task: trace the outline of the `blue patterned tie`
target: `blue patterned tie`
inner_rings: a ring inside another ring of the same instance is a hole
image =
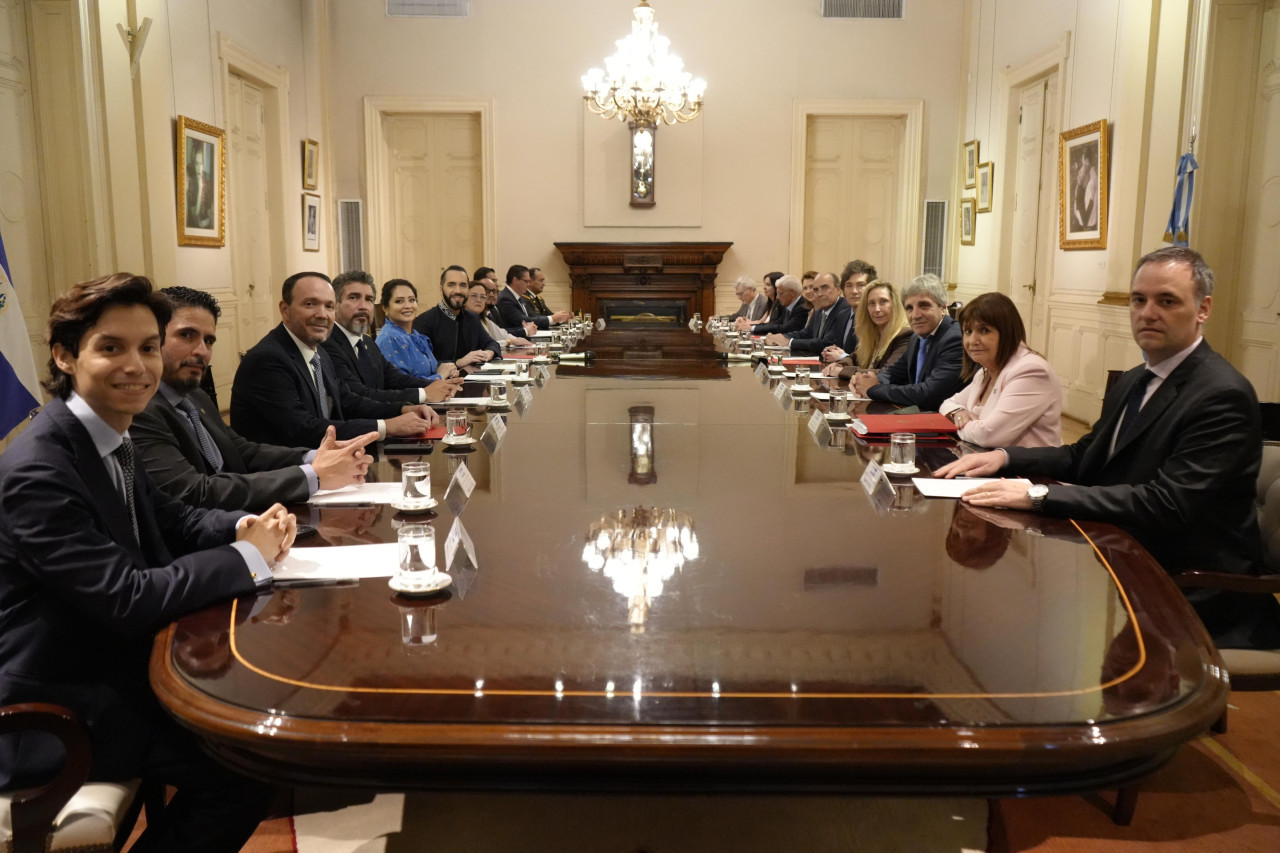
[[[197,407],[189,398],[183,398],[176,406],[186,416],[192,427],[204,457],[215,474],[222,470],[223,459],[220,452],[214,444],[211,437],[201,421]]]
[[[924,368],[930,337],[921,337],[920,344],[917,353],[915,377],[915,382],[920,383],[923,379]]]
[[[310,358],[310,363],[314,371],[314,379],[319,405],[319,413],[321,418],[325,419],[329,419],[329,403],[325,387],[321,365],[321,360],[318,352]]]
[[[135,542],[141,544],[134,497],[135,459],[135,451],[131,439],[126,436],[119,447],[114,451],[123,473],[125,498],[129,510]]]

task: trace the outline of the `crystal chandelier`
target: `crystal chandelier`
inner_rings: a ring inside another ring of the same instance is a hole
[[[638,507],[630,510],[622,510],[591,525],[581,557],[592,571],[601,572],[612,581],[615,591],[628,600],[628,619],[634,631],[643,631],[651,601],[662,593],[665,585],[686,561],[699,558],[699,548],[691,517],[679,510]]]
[[[631,203],[635,206],[648,206],[654,203],[653,169],[655,132],[658,125],[688,122],[700,114],[706,83],[683,70],[683,60],[669,52],[670,40],[659,34],[653,11],[646,0],[642,0],[634,10],[631,34],[616,42],[617,52],[605,60],[606,69],[592,68],[581,79],[586,93],[584,99],[591,111],[607,119],[615,118],[628,123],[632,133],[631,184]]]

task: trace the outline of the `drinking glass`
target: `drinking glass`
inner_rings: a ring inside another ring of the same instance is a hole
[[[907,470],[915,467],[915,435],[911,433],[893,433],[890,437],[890,464],[900,470]]]
[[[490,405],[498,406],[507,404],[507,389],[505,381],[496,381],[490,383],[489,388],[490,393],[489,400]]]
[[[446,412],[446,436],[449,441],[465,441],[469,436],[469,423],[465,410],[451,409]]]
[[[434,528],[428,524],[406,524],[398,530],[399,571],[398,576],[399,586],[409,590],[427,589],[433,582],[436,571],[436,552]]]
[[[402,502],[408,508],[412,509],[429,507],[431,500],[430,463],[425,461],[407,461],[402,464]]]
[[[848,392],[844,390],[832,390],[830,393],[830,414],[835,417],[844,418],[848,416]]]

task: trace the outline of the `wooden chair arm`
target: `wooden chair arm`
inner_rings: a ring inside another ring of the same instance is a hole
[[[10,808],[13,838],[12,853],[43,853],[54,820],[63,807],[87,780],[91,761],[91,747],[87,732],[76,714],[63,706],[41,703],[24,703],[0,707],[0,735],[28,731],[41,731],[51,734],[63,744],[65,755],[63,767],[52,780],[42,785],[10,792],[11,804]]]
[[[1259,576],[1207,571],[1186,571],[1173,576],[1175,583],[1182,589],[1202,587],[1247,593],[1264,594],[1280,593],[1280,575],[1263,575]]]

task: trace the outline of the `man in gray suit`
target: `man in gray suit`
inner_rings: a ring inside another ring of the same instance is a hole
[[[197,387],[210,362],[221,307],[210,294],[185,287],[164,288],[174,308],[162,345],[163,371],[159,389],[142,414],[136,415],[130,430],[140,460],[158,486],[170,496],[193,506],[259,512],[276,503],[304,503],[318,488],[332,489],[363,481],[371,458],[362,450],[378,433],[338,442],[331,427],[317,450],[260,444],[245,439],[226,426],[208,396]]]

